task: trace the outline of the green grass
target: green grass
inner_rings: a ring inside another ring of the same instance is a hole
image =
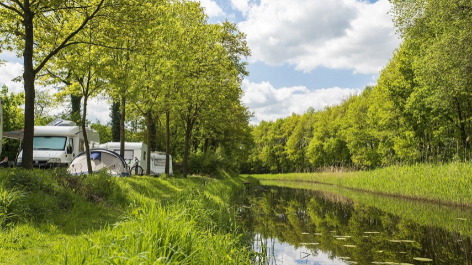
[[[410,166],[395,166],[369,171],[365,171],[341,173],[298,173],[266,175],[249,175],[261,180],[282,180],[315,182],[335,185],[337,186],[385,194],[418,199],[446,204],[466,206],[472,206],[472,163],[451,163],[442,165],[432,164],[421,164]]]
[[[0,171],[0,210],[3,214],[0,225],[0,264],[247,264],[251,262],[251,252],[247,248],[242,232],[236,224],[236,218],[230,199],[244,188],[240,179],[227,177],[218,180],[201,177],[178,178],[162,177],[156,178],[144,176],[140,177],[114,178],[104,174],[82,177],[73,177],[60,170],[44,171],[13,169]]]

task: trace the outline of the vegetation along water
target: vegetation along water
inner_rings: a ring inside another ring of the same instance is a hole
[[[471,242],[472,222],[472,213],[456,207],[448,207],[428,203],[337,188],[331,185],[325,185],[295,182],[263,181],[264,186],[256,186],[244,199],[240,211],[242,221],[254,240],[253,249],[261,254],[263,264],[312,264],[335,265],[360,264],[472,264],[472,246]]]
[[[250,264],[254,257],[251,253],[246,240],[236,223],[236,213],[230,199],[244,189],[240,179],[227,177],[219,180],[202,177],[178,178],[127,177],[123,178],[111,177],[102,173],[86,176],[71,176],[61,170],[34,170],[8,169],[0,172],[0,264]]]

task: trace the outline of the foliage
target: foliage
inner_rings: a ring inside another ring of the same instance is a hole
[[[24,105],[24,93],[20,93],[16,94],[12,93],[8,93],[8,88],[4,85],[2,88],[0,96],[3,103],[3,119],[2,128],[4,132],[20,130],[24,127],[24,117],[23,110],[22,106]],[[11,160],[15,159],[18,152],[19,145],[19,141],[2,137],[3,144],[2,145],[2,156],[7,156]]]

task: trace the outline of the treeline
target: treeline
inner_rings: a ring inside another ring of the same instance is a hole
[[[81,125],[86,126],[90,98],[102,98],[112,106],[112,137],[122,142],[134,139],[147,143],[152,150],[161,150],[173,155],[181,163],[183,175],[201,170],[189,171],[189,164],[200,160],[207,164],[206,172],[213,170],[223,161],[232,161],[227,164],[236,169],[246,146],[245,142],[248,134],[248,121],[251,115],[241,101],[242,94],[241,79],[247,75],[246,63],[241,60],[250,54],[243,33],[239,32],[235,24],[226,21],[218,24],[209,24],[204,10],[199,3],[192,1],[131,1],[125,0],[33,1],[27,0],[23,2],[9,1],[0,2],[0,18],[2,22],[0,50],[9,50],[23,55],[24,61],[24,122],[16,127],[24,128],[23,154],[22,167],[32,168],[34,125],[46,124],[43,106],[49,106],[54,103],[47,100],[43,102],[35,85],[53,86],[58,89],[55,94],[56,99],[70,102],[70,111],[64,115]],[[136,135],[128,135],[130,130]],[[98,126],[103,132],[107,130]],[[89,156],[88,144],[86,150]]]
[[[359,95],[353,95],[338,105],[328,107],[320,111],[308,110],[304,115],[295,115],[275,121],[263,122],[253,128],[255,147],[243,171],[249,172],[270,173],[315,171],[327,167],[350,167],[358,169],[366,169],[400,163],[446,162],[453,160],[469,160],[471,156],[470,147],[472,128],[472,36],[472,6],[469,1],[432,0],[424,1],[392,1],[394,21],[403,42],[381,73],[375,86],[368,87]]]

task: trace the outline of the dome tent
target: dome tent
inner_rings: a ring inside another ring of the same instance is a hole
[[[101,148],[95,148],[90,150],[90,156],[92,167],[94,173],[102,170],[106,170],[108,174],[115,176],[129,176],[127,165],[124,159],[117,153],[113,151]],[[72,161],[68,168],[68,172],[74,175],[89,174],[87,166],[87,157],[85,152],[82,152],[75,157]]]

